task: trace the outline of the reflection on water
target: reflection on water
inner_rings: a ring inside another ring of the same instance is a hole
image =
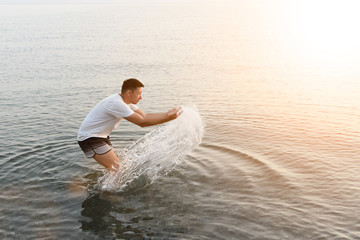
[[[84,220],[80,220],[81,225],[81,229],[85,232],[91,232],[100,238],[106,238],[106,236],[111,236],[116,238],[127,239],[142,239],[146,236],[137,229],[132,227],[131,225],[138,222],[136,218],[130,220],[130,222],[123,222],[117,217],[113,216],[114,214],[119,215],[126,214],[133,211],[132,209],[122,209],[121,207],[117,206],[116,212],[113,212],[113,205],[111,201],[107,200],[101,198],[101,194],[99,193],[88,197],[82,204],[82,208],[81,215],[87,218]]]
[[[81,215],[83,218],[79,221],[81,224],[81,229],[85,234],[85,236],[96,236],[100,238],[105,238],[110,236],[122,239],[141,239],[177,237],[184,236],[189,230],[183,226],[174,224],[183,222],[173,215],[174,211],[169,208],[173,198],[163,195],[161,191],[164,190],[164,186],[159,190],[157,186],[149,185],[143,186],[143,182],[149,180],[139,178],[132,183],[138,186],[124,192],[119,193],[92,191],[90,191],[88,196],[82,203]],[[175,214],[179,214],[179,209],[177,209]],[[175,188],[173,191],[177,191]]]

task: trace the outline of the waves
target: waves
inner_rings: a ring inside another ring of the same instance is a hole
[[[170,171],[195,147],[200,144],[204,131],[204,126],[201,118],[197,110],[193,107],[183,106],[184,113],[175,120],[150,132],[129,146],[121,153],[122,165],[116,173],[108,173],[98,180],[102,190],[113,191],[121,191],[135,180],[142,176],[146,176],[146,181],[151,182]]]

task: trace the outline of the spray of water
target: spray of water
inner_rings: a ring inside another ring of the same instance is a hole
[[[145,178],[148,182],[152,182],[158,178],[169,172],[194,148],[201,142],[204,130],[204,126],[201,118],[195,107],[183,106],[183,113],[177,119],[166,124],[150,132],[129,146],[125,148],[123,152],[119,154],[123,162],[116,173],[109,172],[99,179],[99,184],[102,190],[111,191],[122,191],[128,187],[136,180],[140,178]]]

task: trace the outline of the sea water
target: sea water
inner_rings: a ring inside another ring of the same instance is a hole
[[[297,6],[301,1],[146,0],[122,1],[107,5],[103,1],[95,0],[98,4],[66,4],[62,1],[39,1],[33,5],[21,0],[11,0],[8,5],[0,5],[0,216],[0,239],[287,239],[291,240],[326,239],[360,239],[360,120],[360,53],[352,26],[358,22],[357,8],[339,1],[331,1],[330,5],[312,4]],[[205,126],[201,143],[197,146],[200,127],[196,111],[187,111],[175,121],[149,128],[141,128],[124,120],[111,134],[111,140],[125,166],[113,176],[105,174],[101,165],[84,155],[76,141],[77,132],[86,114],[103,98],[119,91],[123,80],[134,76],[144,83],[143,99],[137,105],[146,113],[161,112],[186,103],[196,104]],[[299,30],[296,24],[305,22],[310,25]],[[337,34],[340,28],[347,34]],[[72,194],[80,189],[82,194]],[[305,14],[309,10],[317,14]]]
[[[194,148],[200,144],[204,133],[204,125],[200,115],[195,106],[182,106],[183,112],[176,120],[172,121],[165,125],[157,128],[151,131],[121,151],[119,151],[121,162],[116,173],[110,171],[98,180],[102,190],[111,191],[123,191],[126,187],[131,186],[132,182],[142,177],[143,181],[151,183],[158,178],[171,171]]]

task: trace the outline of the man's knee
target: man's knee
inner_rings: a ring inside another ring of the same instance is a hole
[[[106,153],[102,154],[95,154],[93,157],[96,161],[105,167],[111,170],[112,169],[118,169],[118,164],[119,166],[120,161],[117,156],[113,150],[111,150]]]

